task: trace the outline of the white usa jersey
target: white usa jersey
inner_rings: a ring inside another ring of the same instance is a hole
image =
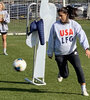
[[[61,20],[57,21],[53,24],[53,25],[51,29],[48,43],[48,55],[51,56],[53,55],[53,52],[55,52],[55,55],[66,55],[71,53],[77,48],[76,43],[77,36],[79,39],[80,43],[83,47],[85,49],[89,48],[89,44],[85,33],[80,25],[80,23],[79,25],[76,21],[72,20],[69,20],[69,22],[65,24],[63,24],[59,21]]]

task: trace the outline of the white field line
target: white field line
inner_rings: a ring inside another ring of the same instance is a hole
[[[26,35],[26,33],[7,33],[7,35]],[[0,35],[1,35],[1,34],[0,33]]]

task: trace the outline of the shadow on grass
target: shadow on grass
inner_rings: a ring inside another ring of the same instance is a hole
[[[20,84],[30,84],[27,82],[23,82],[11,81],[0,81],[0,83],[9,83]]]
[[[4,55],[5,56],[3,53],[0,53],[0,55]]]
[[[51,91],[43,89],[31,89],[17,88],[8,88],[0,87],[0,91],[12,91],[17,92],[15,91],[20,92],[24,92],[37,93],[53,93],[62,94],[75,95],[82,95],[78,93],[74,93],[64,92],[59,92]],[[22,82],[8,81],[0,81],[0,83],[8,83],[21,84],[28,84],[33,85],[27,82]]]
[[[42,89],[44,90],[40,89],[42,90],[38,89],[27,89],[15,88],[0,88],[0,91],[7,91],[20,92],[24,92],[37,93],[51,93],[62,94],[75,95],[82,95],[78,93],[74,93],[64,92],[58,92],[46,90]]]

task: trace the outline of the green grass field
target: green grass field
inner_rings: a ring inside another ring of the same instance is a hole
[[[9,55],[7,56],[3,55],[2,42],[0,42],[0,100],[90,100],[90,96],[89,97],[85,97],[81,95],[81,89],[79,84],[78,84],[76,75],[74,70],[71,64],[69,62],[69,76],[66,80],[65,78],[62,83],[58,83],[57,78],[58,69],[55,61],[54,58],[51,61],[46,54],[46,59],[45,78],[45,82],[48,84],[44,86],[37,86],[30,84],[26,83],[24,79],[24,78],[28,77],[26,78],[32,79],[33,60],[33,48],[30,48],[25,44],[26,36],[8,36],[7,39],[7,51]],[[80,46],[78,42],[78,51],[80,55],[81,63],[85,74],[87,86],[87,90],[90,95],[90,58],[89,60],[85,55],[85,53],[81,46]],[[13,68],[12,64],[13,62],[16,58],[21,58],[25,59],[27,63],[27,67],[25,71],[23,72],[16,72]],[[82,26],[86,33],[88,37],[89,42],[90,44],[90,21],[82,20],[84,21],[78,21]],[[0,37],[0,41],[2,41],[1,39]]]

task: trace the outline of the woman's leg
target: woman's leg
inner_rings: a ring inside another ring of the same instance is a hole
[[[79,82],[81,86],[82,92],[83,95],[88,96],[89,95],[86,90],[86,85],[84,76],[83,69],[82,69],[79,57],[78,52],[75,50],[72,54],[68,55],[68,59],[73,66],[75,70],[77,75],[78,81]]]
[[[61,55],[59,56],[55,56],[55,59],[57,63],[59,70],[58,79],[60,77],[67,78],[69,74],[68,66],[67,61],[65,56]]]
[[[6,38],[7,40],[7,35],[8,34],[4,33],[2,35],[3,47],[3,51],[5,55],[8,55],[6,52],[7,47],[7,43]]]

